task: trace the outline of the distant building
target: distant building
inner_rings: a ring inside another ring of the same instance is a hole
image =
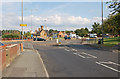
[[[58,34],[58,37],[64,37],[65,36],[63,32],[60,31]]]
[[[48,32],[44,30],[42,25],[41,28],[38,28],[38,32],[36,29],[35,32],[34,31],[33,35],[35,39],[37,35],[38,38],[42,38],[47,39],[47,33],[45,32]]]
[[[54,33],[52,34],[54,39],[58,37],[58,35],[57,37],[58,33]]]
[[[71,32],[73,33],[70,33],[70,37],[72,38],[76,38],[77,36],[75,32]]]

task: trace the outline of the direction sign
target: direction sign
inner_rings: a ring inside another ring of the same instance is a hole
[[[20,24],[20,26],[27,26],[27,24]]]

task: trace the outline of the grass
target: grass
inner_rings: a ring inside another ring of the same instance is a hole
[[[120,37],[116,37],[112,38],[104,38],[104,46],[110,46],[111,47],[119,44],[120,42]]]

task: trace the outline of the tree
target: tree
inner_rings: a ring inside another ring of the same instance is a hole
[[[118,0],[113,0],[106,3],[110,5],[108,7],[113,10],[111,10],[112,14],[119,13],[120,13],[120,1]]]
[[[30,32],[26,32],[28,33],[25,33],[25,37],[31,37],[31,33]]]
[[[89,32],[88,28],[85,28],[85,29],[89,34]]]
[[[101,25],[98,23],[94,22],[93,26],[92,24],[92,29],[91,33],[95,33],[99,35],[102,33]]]
[[[66,34],[70,34],[72,32],[70,31],[65,31]]]
[[[82,37],[88,34],[88,29],[80,28],[82,29],[76,29],[75,32],[76,34]]]
[[[115,35],[116,35],[120,34],[120,13],[117,13],[117,14],[109,16],[108,19],[105,20],[103,24],[104,28],[104,30],[105,32],[110,34],[114,36]]]
[[[51,29],[49,30],[49,34],[53,33],[54,31],[55,30]]]

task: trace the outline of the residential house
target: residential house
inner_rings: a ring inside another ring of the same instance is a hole
[[[58,34],[58,37],[64,37],[65,35],[63,34],[65,33],[60,31]]]
[[[37,38],[42,38],[47,39],[47,34],[45,30],[44,31],[43,26],[40,27],[42,28],[38,28],[38,32],[36,29],[35,34],[33,34],[33,35],[35,39],[37,35]]]

